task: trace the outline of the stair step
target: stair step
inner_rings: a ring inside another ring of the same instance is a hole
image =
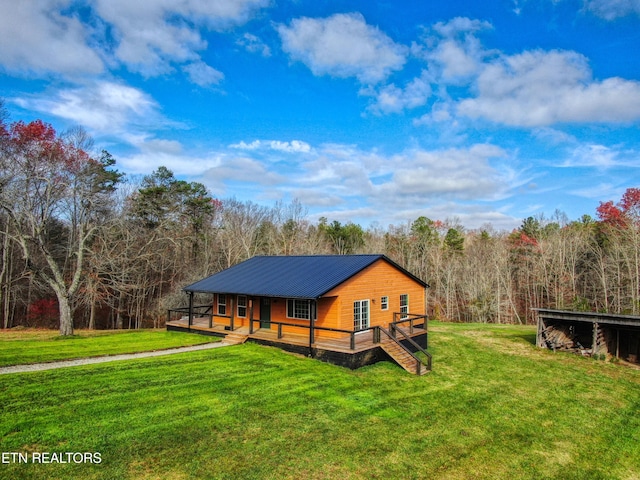
[[[383,343],[382,346],[383,350],[390,356],[404,369],[410,373],[415,374],[422,375],[428,372],[425,365],[421,363],[419,371],[416,373],[416,360],[403,346],[396,342],[392,342]]]
[[[237,333],[230,333],[225,336],[225,337],[223,341],[228,344],[232,345],[245,343],[249,336]]]

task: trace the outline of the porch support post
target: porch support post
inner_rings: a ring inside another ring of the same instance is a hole
[[[230,305],[231,309],[230,316],[230,330],[234,332],[234,328],[235,308],[235,296],[233,295],[229,295],[230,299]]]
[[[313,348],[312,346],[315,341],[315,333],[314,328],[315,318],[317,314],[316,312],[317,310],[317,301],[315,301],[315,306],[316,308],[312,309],[311,306],[311,300],[308,300],[310,328],[309,326],[309,346],[310,356],[314,357],[313,356]]]
[[[252,298],[248,299],[249,305],[249,333],[252,334],[254,333],[253,326],[253,311],[254,313],[253,306],[254,300],[255,299]]]
[[[212,294],[211,313],[209,317],[209,328],[213,328],[213,317],[215,309],[215,296],[213,295]]]
[[[315,337],[314,326],[315,314],[316,313],[312,312],[311,305],[311,301],[308,301],[309,310],[310,316],[310,346],[312,345],[311,344],[315,343]]]
[[[192,292],[189,292],[189,303],[188,324],[188,328],[189,330],[193,322],[193,308],[194,292],[190,291]]]

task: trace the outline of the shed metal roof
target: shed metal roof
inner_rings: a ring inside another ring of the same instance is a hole
[[[185,292],[221,293],[271,297],[317,299],[378,260],[383,259],[425,287],[428,285],[383,255],[377,255],[319,255],[297,256],[257,256],[203,279],[184,288]]]

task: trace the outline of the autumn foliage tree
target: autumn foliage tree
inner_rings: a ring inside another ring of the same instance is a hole
[[[60,335],[73,335],[73,302],[80,286],[87,247],[109,211],[109,199],[122,175],[111,168],[116,161],[105,151],[96,159],[72,138],[64,138],[57,134],[52,126],[37,120],[29,123],[17,122],[8,127],[3,125],[0,134],[2,141],[0,160],[0,209],[6,214],[6,221],[11,228],[2,233],[18,246],[27,268],[35,278],[48,286],[56,295],[60,316]]]

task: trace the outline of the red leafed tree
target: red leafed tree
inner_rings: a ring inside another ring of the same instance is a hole
[[[596,210],[598,217],[605,223],[619,227],[623,226],[628,222],[632,222],[636,224],[640,223],[640,188],[628,188],[622,196],[620,201],[615,205],[613,201],[601,202],[599,206]]]
[[[28,308],[27,318],[29,323],[33,322],[33,323],[49,325],[54,325],[58,315],[59,309],[55,298],[45,298],[32,303]]]
[[[0,152],[0,205],[12,227],[6,234],[19,246],[26,265],[35,278],[49,286],[56,295],[60,317],[60,335],[73,335],[72,305],[79,288],[87,246],[108,212],[108,202],[121,175],[109,168],[116,162],[104,150],[99,158],[93,158],[85,149],[89,144],[87,135],[79,129],[73,130],[73,135],[65,137],[59,136],[51,125],[38,120],[29,123],[17,122],[8,127],[2,126]]]
[[[596,208],[596,212],[599,219],[606,224],[616,226],[620,226],[624,225],[624,218],[623,211],[619,207],[615,205],[613,201],[609,201],[607,202],[601,202],[599,206]]]

